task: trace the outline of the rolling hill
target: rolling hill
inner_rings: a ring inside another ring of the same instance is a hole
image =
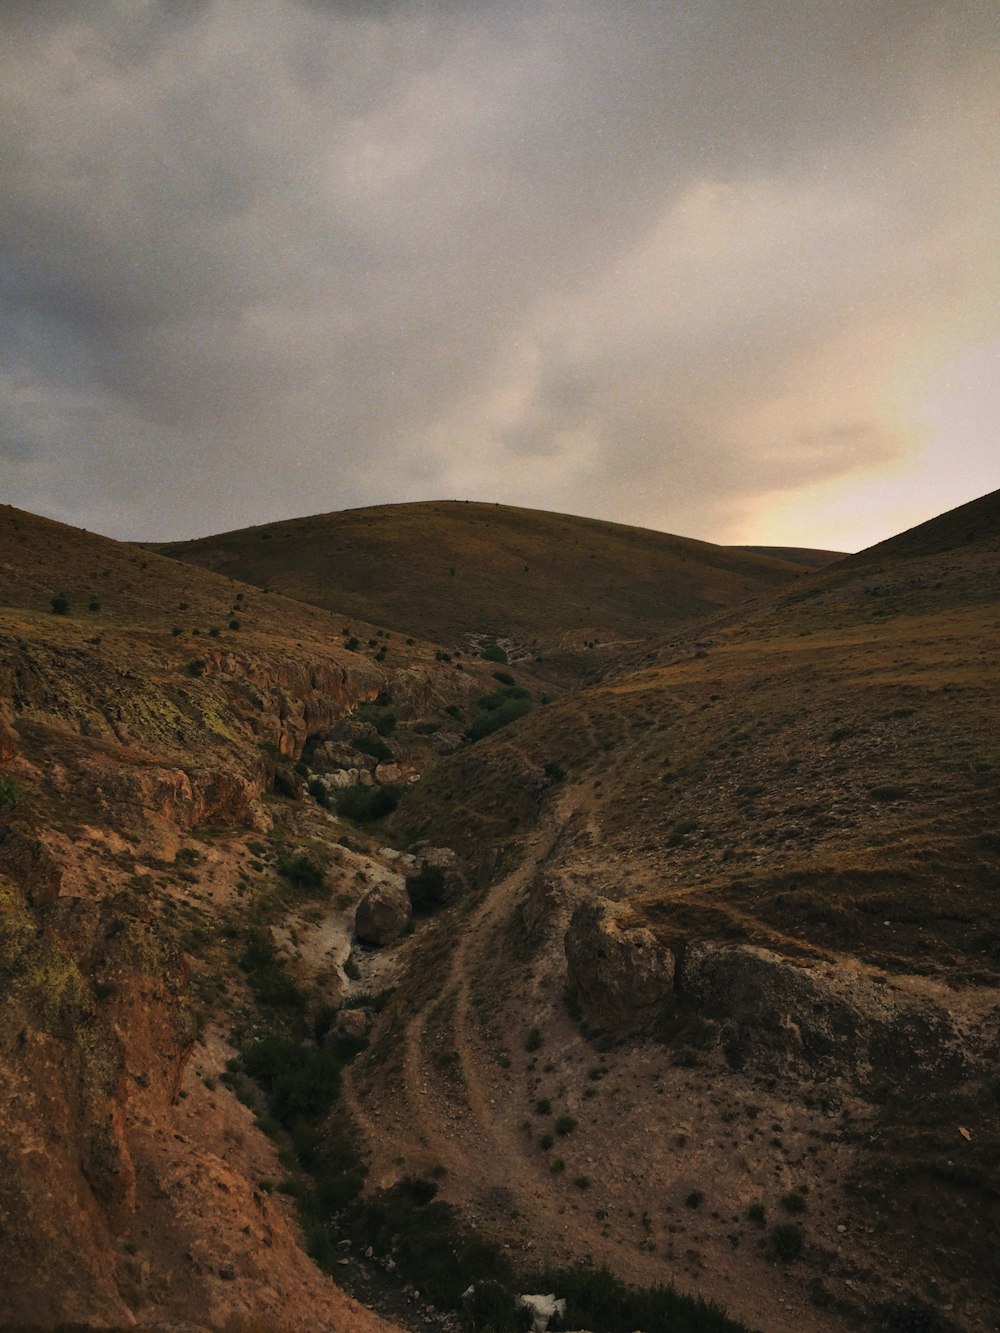
[[[0,507],[0,1257],[0,1326],[325,1327],[372,1333],[385,1323],[344,1296],[327,1275],[409,1328],[435,1329],[451,1318],[516,1321],[512,1290],[566,1293],[572,1327],[787,1333],[987,1333],[1000,1306],[994,1258],[1000,1234],[1000,827],[1000,750],[996,664],[1000,650],[1000,492],[841,561],[813,569],[631,528],[485,505],[411,505],[300,520],[177,547],[185,561]],[[475,1316],[461,1298],[474,1279],[484,1284]],[[499,641],[510,662],[477,655]]]
[[[155,548],[160,552],[309,603],[373,620],[394,630],[462,648],[499,640],[515,658],[545,657],[551,670],[584,673],[613,657],[623,640],[645,639],[780,586],[808,567],[793,561],[601,521],[479,503],[445,501],[384,506],[313,516]]]
[[[487,890],[457,941],[429,934],[415,958],[405,1004],[380,1032],[371,1070],[352,1070],[360,1104],[380,1106],[377,1166],[403,1154],[406,1170],[428,1172],[441,1157],[453,1195],[474,1216],[504,1179],[514,1197],[499,1229],[505,1238],[555,1229],[635,1281],[651,1281],[663,1265],[690,1289],[707,1293],[725,1285],[731,1310],[761,1328],[842,1327],[988,1329],[1000,1295],[990,1257],[1000,1222],[1000,1119],[994,1073],[1000,1050],[1000,923],[998,919],[1000,755],[996,684],[1000,634],[1000,495],[994,494],[859,555],[719,625],[677,637],[648,668],[568,695],[439,767],[399,814],[413,834],[447,842],[486,871]],[[406,1126],[448,1124],[461,1107],[471,1130],[415,1137]],[[802,1253],[775,1265],[776,1247],[789,1237]],[[561,1141],[539,1106],[573,1127]],[[428,974],[434,989],[414,1005]]]

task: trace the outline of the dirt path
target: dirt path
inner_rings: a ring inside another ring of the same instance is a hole
[[[548,982],[558,970],[556,958],[542,961],[543,982],[511,957],[509,925],[522,899],[564,839],[582,835],[600,843],[599,806],[590,787],[566,790],[529,842],[517,868],[484,896],[467,918],[459,918],[436,997],[407,1018],[399,1039],[398,1071],[377,1073],[372,1091],[355,1064],[345,1080],[344,1103],[367,1139],[373,1188],[387,1187],[406,1175],[433,1177],[440,1182],[442,1197],[456,1204],[478,1229],[500,1240],[529,1265],[533,1254],[556,1263],[589,1258],[644,1286],[669,1281],[683,1292],[723,1300],[731,1314],[768,1333],[832,1333],[846,1326],[835,1316],[812,1306],[793,1277],[765,1267],[759,1272],[722,1238],[682,1214],[678,1226],[658,1229],[654,1245],[647,1211],[641,1202],[649,1177],[670,1176],[673,1134],[650,1123],[642,1160],[635,1160],[635,1125],[611,1126],[585,1140],[583,1127],[572,1139],[558,1139],[550,1155],[538,1150],[538,1132],[551,1124],[532,1115],[536,1092],[575,1071],[577,1084],[596,1058]],[[674,1077],[680,1119],[671,1124],[696,1136],[693,1084],[681,1070]],[[525,1049],[525,1037],[544,1005],[545,1046],[536,1059]],[[655,1063],[661,1057],[642,1057],[642,1077],[648,1081],[665,1077]],[[581,1165],[592,1175],[595,1188],[575,1188],[573,1173]],[[553,1173],[553,1158],[562,1151],[572,1165],[565,1173]],[[694,1234],[678,1235],[676,1251],[671,1233],[696,1233],[704,1259],[693,1263]],[[621,1115],[640,1108],[621,1097]],[[620,1079],[636,1078],[626,1060]],[[613,1211],[615,1226],[599,1220]]]

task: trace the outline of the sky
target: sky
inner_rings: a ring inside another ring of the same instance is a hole
[[[120,539],[173,540],[311,513],[419,499],[472,498],[603,518],[716,541],[858,549],[1000,486],[1000,160],[1000,29],[993,0],[373,0],[1,0],[0,22],[0,500]]]

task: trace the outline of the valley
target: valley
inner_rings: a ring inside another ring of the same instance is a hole
[[[445,502],[321,516],[154,550],[112,542],[8,508],[0,509],[0,983],[3,987],[0,1242],[9,1279],[0,1299],[0,1327],[284,1328],[515,1327],[502,1294],[492,1315],[470,1315],[459,1296],[474,1278],[523,1292],[525,1279],[567,1283],[570,1326],[600,1331],[599,1281],[673,1290],[640,1308],[604,1291],[626,1328],[991,1331],[1000,1302],[993,1260],[1000,1223],[1000,977],[997,665],[1000,648],[1000,497],[995,493],[859,555],[828,562],[829,553],[740,551],[564,516]],[[350,1294],[379,1295],[380,1316]]]

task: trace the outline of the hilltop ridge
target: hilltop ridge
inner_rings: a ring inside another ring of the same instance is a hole
[[[804,564],[609,522],[477,502],[440,501],[381,506],[305,517],[181,543],[156,544],[160,552],[317,605],[372,618],[398,631],[465,647],[482,637],[507,641],[520,656],[545,656],[551,670],[583,675],[613,655],[621,640],[645,638],[780,586],[803,572]]]

